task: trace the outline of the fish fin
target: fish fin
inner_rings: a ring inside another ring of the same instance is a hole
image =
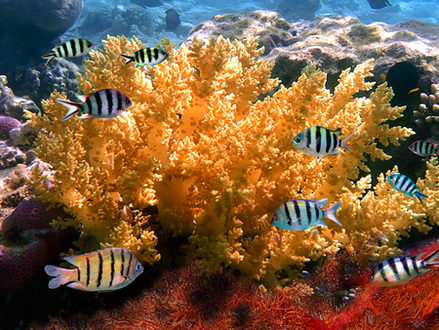
[[[317,205],[321,208],[323,208],[326,203],[328,200],[326,197],[325,199],[321,199],[317,201]]]
[[[81,256],[67,256],[69,257],[62,258],[66,261],[75,266],[79,267],[78,261],[79,262]]]
[[[339,202],[324,210],[325,212],[325,218],[327,218],[331,220],[341,226],[343,226],[342,225],[335,216],[335,213],[336,211],[342,203],[343,202]]]
[[[124,283],[128,278],[126,275],[123,275],[117,274],[114,276],[113,285],[119,285]]]
[[[417,261],[421,260],[425,255],[426,253],[424,252],[417,255],[412,257],[413,258]]]
[[[45,65],[46,68],[49,64],[55,57],[56,56],[55,53],[51,53],[49,54],[43,55],[42,57],[43,59],[47,59],[47,61]]]
[[[125,65],[126,65],[131,62],[134,62],[134,56],[130,56],[121,54],[119,55],[121,56],[126,60]]]
[[[74,289],[80,290],[83,291],[90,291],[89,288],[88,288],[83,284],[79,282],[72,282],[68,284],[67,283],[67,287]]]
[[[342,132],[341,128],[338,128],[334,130],[330,130],[335,134],[336,134],[337,137],[341,135],[342,133]]]
[[[94,118],[92,115],[88,114],[82,114],[82,115],[78,117],[81,119],[85,119]]]
[[[426,198],[430,197],[426,195],[419,191],[415,191],[414,194],[419,200],[422,204],[423,203],[422,198],[422,197]]]
[[[341,144],[340,146],[347,150],[352,152],[352,151],[348,145],[347,144],[348,140],[351,138],[354,133],[351,133],[351,134],[341,140]]]
[[[83,103],[86,102],[87,98],[87,96],[85,95],[79,95],[75,96]]]
[[[73,277],[76,272],[76,270],[72,269],[67,269],[51,265],[45,265],[44,269],[47,275],[50,276],[55,277],[49,281],[48,286],[50,289],[54,289],[59,287],[60,286],[72,281]]]
[[[439,258],[439,249],[426,256],[423,260],[429,267],[430,265],[432,266],[434,265],[439,266],[439,260],[435,261],[434,260],[438,258]]]
[[[69,109],[65,116],[60,120],[63,121],[68,119],[80,111],[80,104],[78,103],[67,100],[60,99],[56,99],[56,101],[64,105]]]
[[[412,93],[416,92],[420,90],[421,89],[417,87],[412,89],[408,92],[408,96],[409,95]]]

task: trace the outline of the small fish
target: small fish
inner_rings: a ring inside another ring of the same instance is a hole
[[[125,287],[135,280],[144,270],[141,264],[131,252],[127,249],[114,247],[75,256],[66,257],[65,260],[77,268],[69,269],[48,265],[44,267],[46,274],[55,278],[49,281],[48,285],[50,289],[55,289],[66,283],[68,287],[84,291],[113,291]]]
[[[270,223],[281,229],[299,231],[304,230],[312,226],[318,225],[327,226],[321,219],[323,218],[327,218],[335,222],[339,225],[342,226],[335,216],[335,212],[342,203],[341,202],[337,203],[326,209],[322,209],[328,199],[315,200],[303,199],[296,199],[283,203],[275,212]]]
[[[78,38],[76,39],[72,39],[63,43],[63,44],[52,49],[52,53],[47,54],[42,56],[43,59],[47,59],[45,66],[47,67],[52,60],[56,58],[66,58],[82,56],[86,54],[90,50],[93,45],[90,41],[84,39]]]
[[[431,143],[424,140],[417,140],[410,145],[409,148],[414,154],[421,156],[437,156],[439,147],[437,144]]]
[[[352,134],[346,137],[341,140],[337,137],[341,134],[341,130],[331,130],[321,126],[312,126],[299,133],[292,141],[293,146],[302,152],[308,155],[319,157],[327,155],[338,155],[339,153],[338,147],[341,147],[346,149],[352,151],[347,145],[347,141],[352,135]]]
[[[61,119],[63,121],[68,119],[77,113],[83,113],[79,118],[83,119],[86,118],[113,118],[121,114],[127,110],[132,103],[128,97],[121,92],[114,89],[104,89],[85,96],[78,96],[82,103],[78,103],[67,100],[57,99],[58,102],[68,107],[69,110],[65,116]]]
[[[383,8],[387,6],[391,6],[391,5],[388,0],[368,0],[369,3],[372,9],[379,9]]]
[[[409,196],[410,197],[416,196],[422,204],[422,197],[423,197],[427,198],[428,196],[424,194],[419,191],[419,188],[411,179],[404,175],[400,174],[392,174],[387,177],[387,178],[391,186],[398,191],[403,193]]]
[[[150,66],[156,65],[164,61],[168,56],[168,54],[162,50],[158,48],[144,48],[134,52],[132,56],[128,56],[122,54],[120,55],[126,59],[125,65],[131,62],[136,62],[135,68],[146,65],[152,65]]]
[[[406,257],[407,256],[396,257],[385,260],[378,265],[370,276],[369,281],[378,286],[393,286],[403,284],[429,271],[433,268],[439,267],[439,261],[434,261],[439,255],[439,249],[423,259],[421,259],[424,253],[419,255]]]

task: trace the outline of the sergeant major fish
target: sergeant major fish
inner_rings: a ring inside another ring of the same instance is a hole
[[[414,154],[421,156],[437,156],[439,147],[436,144],[428,142],[424,140],[417,140],[410,145],[409,148]]]
[[[439,255],[439,249],[423,259],[421,259],[424,254],[422,254],[415,256],[405,257],[407,256],[396,257],[385,260],[378,265],[370,276],[369,281],[378,286],[393,286],[403,284],[429,271],[433,268],[439,267],[439,261],[434,261]]]
[[[58,267],[51,265],[46,265],[44,269],[48,276],[55,277],[49,281],[48,285],[51,290],[59,287],[59,286],[67,284],[67,287],[84,291],[113,291],[125,287],[135,280],[143,271],[143,267],[133,254],[128,249],[114,247],[96,251],[80,255],[67,257],[63,259],[77,267],[73,269],[69,269]]]
[[[47,54],[42,56],[43,59],[47,59],[45,66],[47,67],[52,60],[56,58],[63,58],[78,57],[86,54],[90,50],[93,45],[90,41],[84,39],[78,38],[76,39],[72,39],[63,43],[63,44],[52,49],[52,53]]]
[[[337,137],[341,134],[341,130],[331,130],[321,126],[312,126],[299,133],[292,141],[293,146],[302,152],[308,155],[319,157],[327,155],[339,155],[339,147],[352,151],[346,144],[348,140],[352,135],[352,134],[346,137],[341,140]]]
[[[114,89],[104,89],[85,96],[77,96],[84,103],[78,103],[67,100],[57,99],[58,102],[68,107],[69,111],[67,113],[61,120],[63,121],[68,119],[77,113],[84,113],[78,118],[113,118],[123,113],[130,107],[132,103],[128,97],[121,92]]]
[[[337,203],[326,209],[322,209],[328,199],[315,200],[303,199],[297,199],[295,200],[291,200],[284,203],[276,210],[271,220],[271,224],[272,224],[281,229],[298,231],[303,230],[315,225],[327,226],[321,219],[323,218],[327,218],[335,222],[339,225],[342,226],[335,216],[335,212],[342,203],[341,202]]]
[[[135,62],[136,63],[135,67],[138,67],[148,65],[152,65],[150,66],[156,65],[164,61],[168,56],[166,52],[158,48],[144,48],[134,52],[132,56],[121,54],[122,57],[126,59],[125,65],[131,62]]]
[[[422,197],[426,197],[427,198],[428,196],[424,194],[419,191],[419,188],[411,179],[404,175],[400,174],[392,174],[387,177],[387,178],[391,186],[398,191],[403,193],[409,196],[410,197],[416,196],[422,204]]]

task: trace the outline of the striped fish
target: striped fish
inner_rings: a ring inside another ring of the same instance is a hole
[[[341,202],[337,203],[326,209],[322,209],[328,199],[315,200],[303,199],[296,199],[298,200],[293,200],[283,203],[275,212],[270,223],[281,229],[299,231],[304,230],[312,226],[318,225],[327,226],[321,219],[323,218],[327,218],[342,226],[340,222],[336,218],[334,213],[342,203]]]
[[[341,140],[337,137],[341,134],[341,130],[331,130],[321,126],[312,126],[299,133],[292,141],[293,146],[305,154],[318,157],[329,155],[339,155],[339,147],[352,151],[347,145],[347,141],[352,135],[352,134]]]
[[[439,255],[439,250],[438,250],[422,259],[423,254],[408,257],[404,256],[391,258],[383,261],[375,268],[369,279],[369,281],[378,286],[393,286],[403,284],[429,271],[433,268],[439,267],[439,261],[434,261]]]
[[[46,265],[44,269],[47,275],[55,277],[49,281],[48,286],[51,290],[66,284],[68,287],[84,291],[113,291],[125,287],[135,280],[144,270],[141,264],[131,252],[127,249],[114,247],[75,256],[66,257],[65,260],[77,268],[69,269],[63,268],[50,265]]]
[[[86,54],[90,50],[93,45],[91,42],[80,38],[76,38],[65,42],[59,46],[52,49],[52,53],[47,54],[42,56],[43,59],[47,59],[45,66],[47,67],[50,62],[55,58],[66,58],[82,56]]]
[[[67,100],[57,99],[58,102],[68,107],[69,111],[67,113],[61,120],[63,121],[68,119],[77,113],[83,113],[79,118],[83,119],[86,118],[113,118],[121,114],[127,110],[132,103],[128,97],[121,92],[114,89],[104,89],[85,96],[77,96],[83,103],[78,103]]]
[[[168,54],[162,50],[158,48],[144,48],[134,52],[132,56],[128,56],[122,54],[120,55],[126,59],[125,65],[131,62],[136,62],[135,67],[138,67],[148,65],[152,66],[160,63],[164,61],[168,56]]]
[[[387,177],[387,178],[391,186],[398,191],[403,193],[409,196],[410,197],[416,196],[422,204],[422,197],[426,197],[427,198],[428,196],[424,194],[419,191],[419,188],[411,179],[404,175],[400,174],[392,174]]]
[[[437,156],[439,147],[437,144],[431,143],[424,140],[417,140],[410,145],[409,148],[414,154],[421,156]]]

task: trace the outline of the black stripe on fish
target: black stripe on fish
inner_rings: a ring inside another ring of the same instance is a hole
[[[311,218],[311,209],[310,204],[308,200],[305,200],[305,204],[306,210],[308,221],[308,225],[310,224],[311,220],[312,216]]]
[[[75,268],[77,269],[77,282],[79,282],[81,278],[80,268],[79,267]]]
[[[292,221],[290,212],[289,211],[288,204],[286,203],[284,203],[284,207],[285,211],[288,221],[288,225],[292,225]]]
[[[122,108],[122,98],[121,93],[113,91],[112,92],[112,93],[116,93],[117,99],[117,106],[116,110],[121,110]]]
[[[319,153],[321,148],[321,132],[322,128],[321,127],[317,127],[316,130],[316,149],[317,153]]]
[[[124,261],[125,263],[124,249],[121,249],[121,266],[120,275],[123,276],[124,274]]]
[[[401,259],[401,263],[402,263],[404,269],[409,276],[411,276],[410,270],[408,264],[407,258],[406,257],[402,257]]]
[[[89,97],[87,97],[85,103],[88,108],[88,110],[87,108],[89,114],[92,114],[93,111],[92,106],[91,98]]]
[[[131,252],[130,255],[127,268],[126,276],[129,276],[131,263],[133,255]]]
[[[306,137],[305,135],[306,143],[307,148],[309,148],[311,143],[311,128],[308,128],[306,131]]]
[[[72,55],[75,56],[78,54],[79,45],[78,47],[79,40],[78,39],[74,39],[70,41],[71,46],[72,50]]]
[[[398,187],[402,190],[404,185],[407,181],[408,177],[404,176],[401,182]]]
[[[110,278],[109,287],[111,287],[113,282],[114,276],[114,269],[115,261],[113,249],[110,249],[111,265],[111,269]]]
[[[141,62],[139,63],[143,63],[141,64],[145,63],[145,49],[142,49],[140,52],[140,56]]]
[[[329,131],[324,132],[326,133],[326,153],[330,153],[329,152],[331,145],[331,132]]]
[[[99,264],[98,269],[98,273],[96,286],[99,288],[101,284],[102,279],[103,267],[103,260],[102,255],[100,251],[98,251]]]
[[[90,262],[88,257],[86,257],[86,286],[89,286],[90,276]]]
[[[397,265],[396,267],[396,262],[394,258],[390,258],[392,259],[388,259],[387,261],[391,268],[395,276],[398,281],[400,280],[400,276],[398,272]]]
[[[98,92],[94,94],[96,103],[97,109],[96,108],[98,116],[101,116],[102,114],[102,105],[101,92]]]
[[[146,48],[146,50],[148,58],[148,63],[151,63],[152,61],[152,59],[151,48],[147,47],[149,48]]]
[[[107,101],[108,107],[108,112],[110,115],[113,111],[113,97],[110,89],[106,89],[105,92],[105,97]]]
[[[415,190],[415,184],[413,182],[409,182],[409,183],[406,189],[406,192],[410,194],[411,193]]]
[[[157,61],[159,57],[159,50],[156,48],[154,48],[154,59]]]
[[[67,43],[64,43],[61,45],[64,52],[63,58],[64,57],[69,57],[68,46],[67,48]]]
[[[339,142],[337,134],[336,134],[333,132],[331,132],[332,136],[332,142],[331,149],[330,147],[331,152],[335,150],[338,145],[338,141]]]
[[[412,263],[412,265],[417,275],[418,273],[419,275],[419,270],[417,266],[417,263],[416,258],[410,258],[410,259]]]
[[[316,217],[316,219],[320,219],[321,218],[321,214],[320,213],[322,212],[320,208],[319,208],[317,204],[314,204],[314,208]]]
[[[86,45],[85,46],[86,42],[84,39],[79,39],[79,47],[81,55],[83,52],[84,54],[84,52]]]
[[[386,274],[384,268],[384,262],[383,262],[378,265],[378,269],[380,273],[382,278],[383,278],[383,280],[387,282],[388,281],[390,281],[386,278]]]
[[[300,208],[296,200],[293,200],[293,202],[296,218],[299,224],[300,226],[301,224],[301,215]]]

